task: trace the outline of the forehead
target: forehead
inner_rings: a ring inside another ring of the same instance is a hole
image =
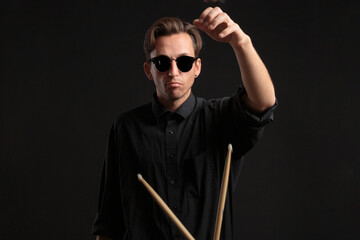
[[[155,44],[155,49],[150,53],[151,57],[154,57],[160,55],[166,55],[170,57],[175,58],[181,55],[195,56],[194,55],[194,49],[193,42],[189,34],[185,33],[180,33],[178,34],[174,34],[167,36],[162,36],[157,38]]]

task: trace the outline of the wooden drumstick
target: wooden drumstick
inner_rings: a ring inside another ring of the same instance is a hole
[[[223,174],[221,187],[219,200],[217,214],[214,236],[214,240],[218,240],[220,239],[220,235],[223,217],[223,213],[225,205],[226,196],[228,187],[228,182],[230,171],[232,149],[232,145],[230,143],[228,146],[228,151],[226,160]]]
[[[149,192],[150,194],[159,205],[162,209],[168,216],[182,233],[188,240],[195,240],[195,239],[180,221],[167,205],[156,192],[146,181],[142,176],[143,175],[139,174],[137,176],[139,181],[142,183]]]

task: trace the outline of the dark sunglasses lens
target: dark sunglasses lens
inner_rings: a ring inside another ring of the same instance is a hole
[[[177,59],[177,66],[179,70],[183,72],[187,72],[191,70],[193,65],[194,59],[193,57],[186,56],[182,56]]]
[[[158,71],[163,72],[167,71],[170,67],[170,65],[171,63],[169,58],[165,56],[160,56],[155,58],[155,62],[154,62],[156,67]]]

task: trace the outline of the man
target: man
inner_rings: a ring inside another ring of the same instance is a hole
[[[192,25],[175,18],[163,18],[154,23],[145,36],[144,47],[147,60],[144,64],[145,73],[150,80],[154,81],[156,91],[152,102],[120,115],[113,125],[110,133],[102,176],[98,211],[93,228],[93,232],[99,240],[112,239],[183,239],[183,237],[144,188],[137,180],[137,172],[141,174],[163,199],[196,239],[211,239],[213,235],[223,169],[228,144],[231,143],[234,149],[228,193],[224,213],[221,238],[228,240],[233,239],[233,228],[232,215],[233,193],[240,171],[244,154],[253,147],[260,137],[265,124],[271,121],[276,102],[273,84],[266,68],[254,48],[250,39],[230,17],[217,7],[206,9]],[[195,78],[201,73],[201,61],[198,55],[201,48],[201,39],[197,29],[202,30],[216,41],[229,43],[235,52],[241,73],[243,85],[234,96],[208,101],[194,96],[191,91]]]

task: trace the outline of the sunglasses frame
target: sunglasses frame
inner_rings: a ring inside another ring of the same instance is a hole
[[[177,67],[181,72],[189,72],[193,67],[193,63],[200,57],[194,57],[183,55],[185,56],[180,56],[177,58],[176,59],[168,57],[169,56],[164,55],[160,55],[158,56],[157,56],[148,60],[149,64],[150,62],[154,63],[156,69],[160,72],[164,72],[168,71],[171,67],[171,63],[174,59],[175,60]],[[184,57],[192,60],[192,64],[190,69],[186,71],[181,70],[182,67],[179,68],[178,61],[181,57],[182,59]],[[167,58],[169,65],[169,67],[168,68],[164,70],[158,69],[157,64],[157,62],[159,58]]]

